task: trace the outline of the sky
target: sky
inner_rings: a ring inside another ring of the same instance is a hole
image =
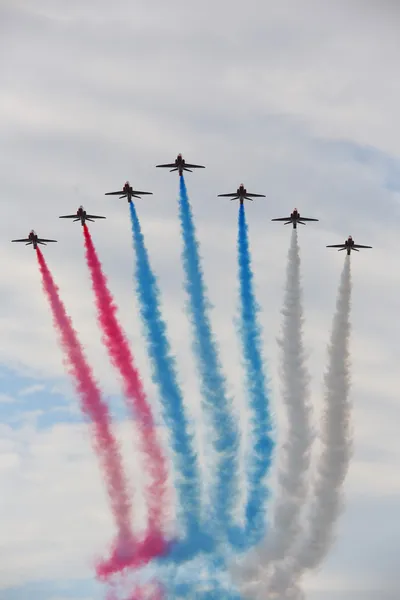
[[[284,414],[280,398],[278,345],[289,230],[269,219],[288,215],[295,205],[303,214],[320,220],[299,230],[305,309],[305,331],[316,419],[321,406],[326,352],[343,256],[324,247],[353,235],[356,242],[374,247],[353,257],[352,356],[353,458],[344,487],[346,501],[331,552],[319,570],[308,575],[303,584],[308,600],[391,600],[399,596],[400,519],[398,359],[400,281],[397,275],[400,172],[399,8],[394,1],[304,2],[266,0],[181,2],[114,1],[4,0],[0,1],[0,176],[2,217],[0,221],[0,490],[0,600],[85,600],[102,597],[104,591],[93,580],[93,557],[111,541],[112,524],[89,438],[71,382],[67,377],[32,249],[9,242],[34,230],[59,242],[43,250],[96,375],[112,406],[131,478],[140,478],[118,383],[100,341],[91,289],[84,262],[81,227],[58,219],[80,205],[108,219],[89,225],[149,396],[156,402],[133,283],[133,254],[127,201],[103,195],[120,187],[127,179],[137,188],[154,192],[135,204],[162,293],[163,310],[189,409],[196,423],[200,398],[190,343],[189,322],[182,316],[185,302],[177,211],[178,177],[155,167],[182,152],[187,161],[207,165],[205,170],[187,174],[186,182],[196,221],[207,285],[213,306],[212,321],[220,346],[223,364],[239,413],[243,396],[239,348],[232,342],[237,304],[236,257],[237,206],[216,194],[234,191],[243,180],[248,190],[267,196],[246,206],[257,294],[262,311],[263,340],[279,443],[284,437]]]

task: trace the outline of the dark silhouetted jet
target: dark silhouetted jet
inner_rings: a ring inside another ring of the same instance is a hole
[[[265,195],[252,193],[248,193],[242,182],[236,192],[236,193],[219,194],[218,197],[227,197],[231,198],[231,201],[236,200],[240,200],[240,204],[243,205],[244,199],[248,200],[253,201],[253,198],[260,197],[265,197]]]
[[[43,238],[39,238],[33,229],[32,229],[27,238],[19,239],[12,240],[12,242],[25,242],[27,246],[28,245],[32,244],[34,249],[37,249],[37,245],[40,244],[45,245],[49,242],[57,242],[57,240]]]
[[[325,246],[328,248],[336,248],[340,249],[337,251],[347,250],[347,255],[350,255],[351,251],[359,251],[359,249],[365,249],[371,248],[373,247],[364,245],[356,244],[355,244],[353,238],[352,240],[352,236],[349,236],[347,240],[342,244],[331,245]]]
[[[293,224],[293,228],[296,229],[297,227],[297,223],[303,224],[303,225],[307,224],[304,222],[314,221],[318,221],[318,219],[302,217],[301,216],[296,207],[294,209],[290,216],[289,217],[275,218],[270,220],[273,221],[278,221],[285,222],[284,225],[292,223]]]
[[[194,164],[186,163],[185,159],[183,159],[182,154],[178,154],[177,158],[176,158],[174,163],[170,163],[166,164],[156,165],[157,168],[169,168],[170,172],[177,171],[179,172],[179,176],[183,176],[183,171],[187,171],[192,172],[193,169],[202,168],[206,168],[203,166]]]
[[[72,215],[67,215],[61,216],[58,218],[69,219],[73,219],[73,223],[74,222],[80,221],[83,227],[85,221],[89,221],[94,222],[95,219],[104,219],[107,217],[101,216],[88,214],[84,209],[83,206],[80,206],[76,213]]]
[[[128,202],[132,202],[132,198],[139,198],[143,195],[152,195],[152,193],[143,191],[134,190],[130,184],[128,180],[124,185],[122,190],[119,191],[106,193],[105,195],[116,195],[122,198],[127,198]]]

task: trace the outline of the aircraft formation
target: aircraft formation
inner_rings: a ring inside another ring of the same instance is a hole
[[[193,172],[194,169],[205,168],[204,166],[195,164],[187,163],[180,153],[174,162],[164,164],[156,165],[157,168],[169,168],[171,172],[177,171],[181,178],[184,171]],[[253,198],[267,197],[263,194],[249,193],[242,182],[235,192],[220,194],[216,197],[228,197],[231,201],[238,200],[242,206],[245,200],[253,201]],[[120,199],[127,198],[128,203],[132,203],[132,198],[140,198],[144,195],[152,195],[152,192],[134,190],[127,180],[121,190],[105,193],[105,195],[112,195],[119,196]],[[286,225],[291,223],[296,230],[298,223],[304,225],[308,222],[316,222],[318,219],[301,216],[296,207],[288,217],[282,217],[271,219],[271,221],[283,222]],[[75,214],[61,216],[58,218],[71,219],[75,222],[80,221],[82,226],[88,221],[94,222],[95,219],[104,219],[107,217],[96,215],[92,215],[87,213],[83,206],[80,206]],[[344,243],[339,244],[327,245],[326,248],[338,248],[338,251],[347,250],[347,255],[351,255],[351,251],[358,251],[361,249],[369,249],[373,247],[355,243],[350,234]],[[35,250],[39,244],[45,245],[49,242],[57,242],[57,240],[43,238],[39,238],[33,229],[26,238],[12,240],[12,242],[23,242],[27,245],[32,245]]]

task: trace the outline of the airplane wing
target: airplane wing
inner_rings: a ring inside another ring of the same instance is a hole
[[[312,218],[300,217],[300,221],[319,221],[318,219]]]
[[[127,193],[123,190],[120,191],[105,193],[105,195],[118,195],[125,194]]]
[[[76,213],[73,215],[69,215],[61,216],[58,218],[79,218],[77,214]]]
[[[88,214],[86,214],[86,218],[89,219],[87,218],[96,219],[104,219],[107,217],[103,216],[100,216]]]
[[[29,238],[25,238],[23,239],[18,239],[10,240],[13,242],[26,242],[30,241]]]
[[[143,195],[153,195],[153,193],[149,192],[148,192],[133,190],[132,194]]]
[[[270,220],[272,221],[291,221],[291,216],[284,218],[276,218]]]
[[[353,248],[373,248],[370,246],[362,245],[358,244],[354,244]]]
[[[57,240],[48,239],[44,238],[39,238],[38,237],[37,242],[57,242]]]
[[[166,164],[156,165],[156,167],[167,168],[169,168],[176,167],[176,163],[172,163],[170,164]]]
[[[237,193],[228,193],[226,194],[219,194],[218,197],[233,197],[231,198],[239,197]]]
[[[187,168],[205,168],[204,166],[198,165],[193,164],[185,163],[183,166]]]
[[[246,193],[246,197],[266,197],[265,195],[252,193]]]
[[[347,246],[344,244],[337,244],[335,245],[328,245],[325,247],[330,248],[344,248]]]

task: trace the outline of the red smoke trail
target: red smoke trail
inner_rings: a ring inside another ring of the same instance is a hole
[[[142,586],[136,588],[129,596],[126,600],[163,600],[165,597],[159,585],[152,583],[148,585]]]
[[[81,410],[93,421],[95,446],[101,461],[107,486],[112,509],[118,530],[118,539],[123,542],[126,547],[132,548],[135,543],[131,528],[131,506],[127,492],[127,486],[124,475],[118,446],[111,429],[111,419],[107,406],[104,402],[91,370],[84,355],[83,349],[58,293],[58,288],[55,283],[39,248],[37,248],[37,257],[42,277],[43,288],[49,300],[53,315],[54,323],[59,332],[62,348],[66,356],[66,366],[73,379],[81,401]]]
[[[139,564],[165,552],[167,548],[162,535],[162,527],[165,518],[167,467],[158,441],[152,413],[147,401],[139,374],[134,364],[128,341],[118,321],[116,314],[117,309],[107,285],[107,281],[92,241],[88,228],[85,224],[83,228],[85,242],[86,258],[90,273],[98,311],[98,320],[104,335],[104,341],[113,364],[119,371],[123,381],[124,392],[130,409],[139,426],[140,444],[141,449],[147,461],[147,467],[151,474],[151,483],[147,491],[147,503],[149,514],[148,532],[142,548],[143,552],[139,558]],[[104,565],[99,572],[103,577],[110,572],[108,566]],[[125,559],[115,553],[114,557],[117,563]]]
[[[164,600],[165,596],[163,590],[159,584],[154,582],[149,582],[151,583],[136,586],[129,594],[128,596],[124,596],[124,600]],[[116,589],[111,589],[106,596],[106,600],[118,600],[118,593]]]

